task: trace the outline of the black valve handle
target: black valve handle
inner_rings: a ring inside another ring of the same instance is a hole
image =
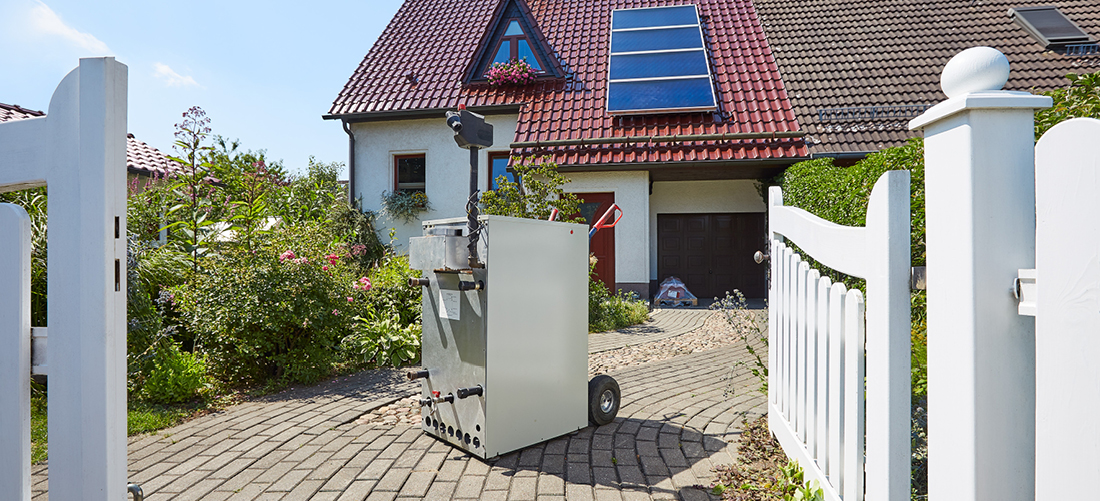
[[[476,385],[478,386],[467,388],[460,388],[456,390],[457,395],[460,399],[464,399],[471,396],[479,396],[483,395],[483,387],[480,385]]]

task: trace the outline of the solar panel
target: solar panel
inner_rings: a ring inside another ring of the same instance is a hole
[[[697,11],[694,5],[614,10],[612,14],[607,96],[607,109],[610,114],[630,114],[684,112],[712,110],[717,108],[710,72]]]
[[[1055,7],[1046,6],[1038,7],[1021,7],[1009,9],[1009,16],[1019,24],[1035,38],[1048,47],[1058,45],[1088,43],[1095,41],[1089,35],[1085,33]]]

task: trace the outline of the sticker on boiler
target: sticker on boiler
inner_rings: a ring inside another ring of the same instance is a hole
[[[455,320],[460,320],[460,308],[461,292],[454,290],[440,290],[439,309],[439,314],[440,318]]]

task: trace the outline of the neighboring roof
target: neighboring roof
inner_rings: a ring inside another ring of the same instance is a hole
[[[824,0],[808,5],[784,0],[754,0],[794,107],[812,154],[873,151],[898,144],[920,133],[907,130],[907,122],[928,107],[946,99],[939,86],[941,70],[950,58],[966,48],[985,45],[1005,53],[1012,67],[1006,90],[1041,91],[1067,86],[1064,76],[1071,72],[1091,72],[1099,70],[1100,57],[1074,57],[1048,50],[1008,16],[1009,8],[1052,4],[1093,38],[1100,35],[1100,11],[1095,0],[1072,0],[1051,2],[982,0]],[[837,108],[860,107],[854,110],[837,110]]]
[[[2,122],[44,116],[44,112],[23,108],[18,105],[11,105],[0,103],[0,122]]]
[[[750,0],[710,0],[680,1],[645,0],[528,0],[532,15],[568,75],[564,79],[541,81],[519,88],[492,88],[485,85],[462,85],[463,74],[498,5],[498,0],[406,0],[339,94],[326,118],[339,118],[351,121],[409,117],[425,111],[436,113],[464,104],[476,112],[495,106],[520,112],[515,142],[624,137],[798,131],[798,126],[769,48]],[[720,101],[719,113],[670,114],[616,117],[607,114],[605,96],[610,18],[613,9],[682,4],[698,5]],[[593,166],[610,164],[667,163],[727,164],[738,160],[778,160],[786,163],[807,153],[800,138],[770,138],[766,139],[583,145],[513,149],[513,154],[532,155],[551,154],[554,161],[565,166]],[[405,76],[414,73],[415,83]]]
[[[178,163],[170,161],[160,150],[134,138],[133,134],[127,133],[127,171],[144,175],[164,175],[175,174],[180,168]],[[11,121],[45,116],[45,112],[23,108],[16,105],[8,105],[0,102],[0,122]]]
[[[181,164],[170,160],[160,150],[136,139],[132,133],[127,133],[127,163],[128,171],[140,174],[151,175],[174,175],[181,172]]]

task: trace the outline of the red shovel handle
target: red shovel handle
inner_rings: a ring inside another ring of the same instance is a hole
[[[594,229],[613,228],[623,216],[623,212],[614,202],[611,206],[596,223],[593,227]],[[617,209],[619,213],[618,217],[608,225],[606,222],[614,213]]]

